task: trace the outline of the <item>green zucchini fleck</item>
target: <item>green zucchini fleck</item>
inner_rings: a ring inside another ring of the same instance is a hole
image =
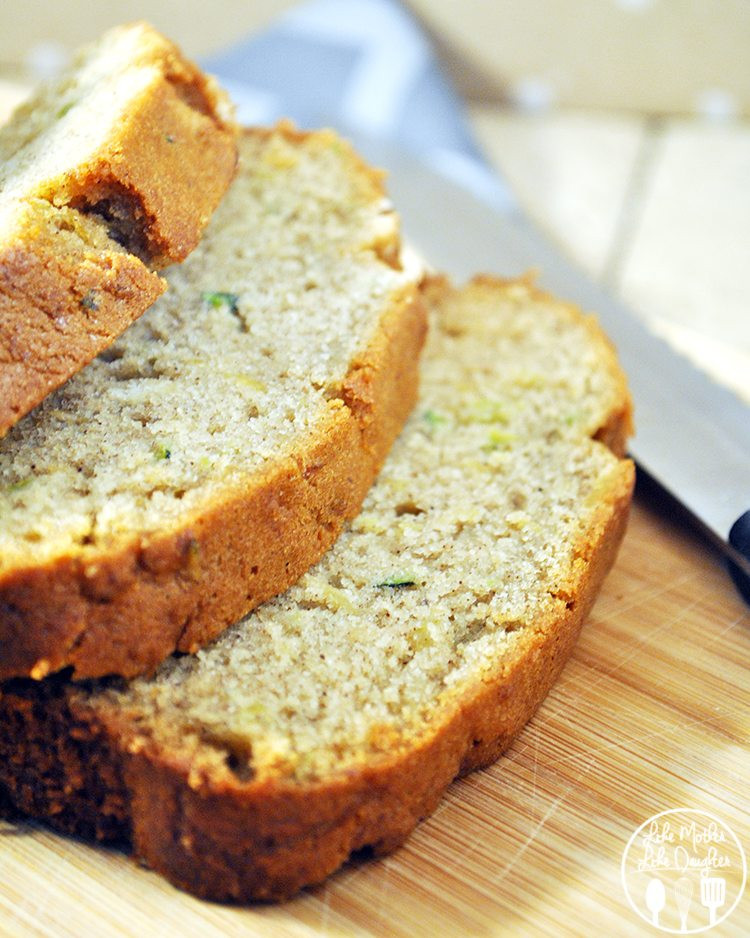
[[[228,292],[202,292],[202,300],[212,308],[218,310],[225,306],[231,314],[237,314],[239,310],[239,295]]]
[[[166,143],[173,144],[176,142],[176,138],[172,134],[166,133],[165,136]]]
[[[486,424],[490,424],[499,423],[504,424],[508,422],[508,415],[506,407],[499,401],[484,398],[476,400],[469,408],[467,416],[471,422]]]
[[[506,447],[517,439],[517,435],[513,433],[496,430],[491,430],[488,435],[488,442],[481,448],[486,452],[490,452],[497,449]]]
[[[29,476],[9,485],[6,490],[11,493],[20,491],[26,488],[30,485],[33,480],[34,476]]]
[[[378,588],[404,589],[416,586],[416,580],[412,577],[414,576],[406,574],[408,575],[395,576],[375,585]]]
[[[435,429],[447,423],[447,418],[444,416],[428,408],[422,415],[424,420],[431,428]]]
[[[161,460],[169,460],[171,457],[171,451],[166,445],[162,444],[154,444],[153,449],[154,454],[156,459]]]
[[[80,302],[82,307],[96,312],[99,308],[99,304],[96,297],[96,291],[90,289],[82,298]]]
[[[56,116],[59,120],[66,115],[75,105],[75,101],[71,101],[63,105],[58,111]]]

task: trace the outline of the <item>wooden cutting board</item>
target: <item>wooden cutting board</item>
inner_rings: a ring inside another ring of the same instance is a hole
[[[542,708],[508,752],[493,767],[454,784],[435,814],[421,825],[404,847],[388,858],[351,865],[323,885],[279,907],[232,908],[201,902],[181,893],[116,850],[98,848],[53,834],[38,824],[5,824],[0,827],[0,934],[60,936],[309,935],[584,935],[595,929],[606,935],[658,934],[629,907],[621,884],[620,862],[628,840],[642,822],[661,811],[684,807],[710,812],[726,823],[750,850],[748,719],[750,708],[750,610],[738,599],[719,559],[642,495],[638,497],[624,545],[568,666]],[[745,936],[750,918],[750,889],[738,906],[711,935]]]

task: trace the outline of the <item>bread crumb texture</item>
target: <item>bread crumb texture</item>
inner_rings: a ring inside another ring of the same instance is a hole
[[[242,168],[200,246],[184,264],[168,272],[169,291],[113,345],[17,425],[0,444],[0,576],[74,555],[87,565],[130,541],[185,527],[211,503],[230,498],[295,452],[342,405],[342,385],[359,353],[373,341],[396,303],[414,288],[415,276],[399,270],[396,218],[382,193],[379,177],[364,169],[349,147],[328,131],[304,137],[284,127],[276,132],[248,134],[242,142]]]
[[[85,700],[86,707],[171,765],[190,766],[191,778],[210,778],[212,786],[238,781],[260,786],[276,779],[304,785],[327,782],[410,749],[453,717],[485,681],[495,679],[576,601],[594,531],[629,494],[633,468],[592,437],[617,413],[625,433],[629,427],[629,398],[611,349],[591,321],[522,281],[505,283],[482,278],[460,293],[440,287],[423,366],[420,401],[357,517],[319,564],[283,595],[261,607],[197,655],[169,660],[152,679],[139,679],[123,688],[99,690]]]

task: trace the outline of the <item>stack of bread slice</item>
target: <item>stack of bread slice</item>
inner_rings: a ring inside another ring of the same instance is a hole
[[[191,257],[166,273],[168,291],[117,339],[109,335],[96,358],[35,407],[0,440],[0,786],[10,804],[63,830],[101,839],[129,840],[138,856],[173,882],[198,895],[219,900],[280,899],[324,878],[364,846],[378,853],[393,849],[436,804],[453,777],[495,760],[532,715],[559,674],[624,534],[634,469],[623,455],[630,426],[631,401],[613,350],[592,319],[521,280],[478,277],[461,290],[404,262],[395,212],[384,196],[382,180],[330,131],[303,134],[283,125],[239,135],[240,169]],[[97,226],[78,204],[64,209]],[[418,364],[428,317],[427,349]]]
[[[76,678],[117,674],[129,676],[152,669],[174,650],[192,651],[253,607],[291,584],[330,546],[345,521],[355,513],[415,400],[419,352],[424,338],[424,304],[418,293],[418,272],[400,269],[396,219],[382,193],[381,180],[330,132],[302,135],[282,126],[274,131],[249,131],[240,138],[240,171],[192,257],[167,273],[169,287],[164,297],[102,354],[19,423],[0,444],[0,678],[27,674],[37,678],[71,665]]]

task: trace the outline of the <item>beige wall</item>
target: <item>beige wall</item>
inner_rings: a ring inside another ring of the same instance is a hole
[[[55,40],[70,48],[95,37],[108,26],[137,19],[147,19],[177,42],[191,55],[199,55],[214,51],[269,20],[279,11],[294,5],[294,0],[1,0],[0,5],[0,63],[20,62],[36,42]]]
[[[750,114],[750,0],[411,0],[411,5],[429,25],[465,94],[490,101],[515,97],[533,104],[553,103],[645,111],[690,113],[701,108]],[[53,39],[70,48],[97,35],[109,24],[146,17],[195,56],[214,51],[269,21],[278,12],[293,5],[293,0],[69,0],[5,0],[0,6],[0,66],[11,75],[36,43]]]

